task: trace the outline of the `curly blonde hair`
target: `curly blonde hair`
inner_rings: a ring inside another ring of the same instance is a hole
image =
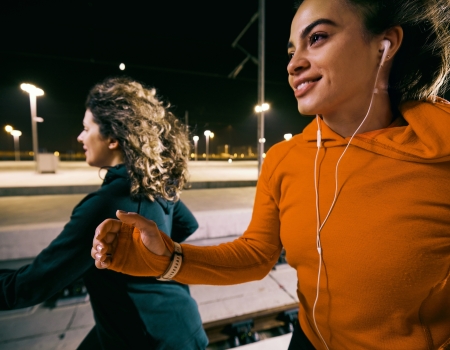
[[[186,128],[170,111],[168,106],[158,99],[155,88],[147,88],[137,81],[124,77],[113,77],[105,80],[92,88],[88,95],[85,105],[92,113],[95,121],[98,125],[102,136],[117,140],[123,153],[125,162],[131,181],[131,193],[133,197],[143,195],[153,201],[158,196],[170,201],[178,201],[181,190],[187,181],[187,165],[189,157],[190,145]]]

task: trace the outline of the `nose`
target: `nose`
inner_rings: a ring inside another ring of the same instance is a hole
[[[302,50],[296,50],[293,54],[287,66],[287,71],[289,75],[293,75],[297,74],[310,66],[309,62],[301,51]]]
[[[79,143],[83,143],[84,130],[78,135],[77,140]]]

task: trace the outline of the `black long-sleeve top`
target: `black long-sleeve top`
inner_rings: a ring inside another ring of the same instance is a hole
[[[202,326],[196,303],[190,296],[188,287],[175,282],[160,282],[153,278],[137,278],[106,270],[97,270],[90,255],[95,228],[106,218],[116,218],[116,209],[139,213],[156,222],[159,228],[170,235],[177,242],[183,241],[198,228],[198,223],[187,207],[180,201],[174,203],[159,199],[153,202],[144,198],[132,199],[130,195],[130,182],[125,165],[118,165],[108,170],[101,188],[85,197],[73,210],[70,220],[59,235],[35,259],[32,263],[17,270],[0,270],[0,310],[19,309],[40,303],[53,296],[69,284],[83,277],[90,299],[96,323],[96,332],[104,349],[120,349],[148,347],[154,349],[171,349],[170,338],[175,329],[177,336],[176,346],[185,344],[186,349],[203,349],[207,341]]]

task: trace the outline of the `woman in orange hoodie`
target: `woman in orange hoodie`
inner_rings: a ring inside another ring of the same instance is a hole
[[[450,347],[450,103],[436,97],[443,87],[450,68],[450,4],[448,0],[305,0],[300,3],[292,23],[288,49],[289,58],[288,75],[301,114],[318,116],[300,135],[270,148],[258,182],[252,221],[243,236],[233,242],[212,247],[181,246],[159,231],[155,224],[133,213],[118,212],[119,220],[106,220],[98,227],[91,252],[98,268],[107,268],[133,275],[157,276],[185,283],[217,284],[235,284],[263,278],[271,269],[284,246],[288,263],[297,270],[300,326],[294,333],[290,349],[442,349]]]

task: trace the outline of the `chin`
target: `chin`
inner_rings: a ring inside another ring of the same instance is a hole
[[[298,102],[298,110],[301,115],[308,116],[314,116],[318,114],[320,114],[317,107],[312,106],[308,104],[302,103],[299,100]]]
[[[91,161],[87,159],[86,158],[86,162],[89,166],[94,167],[96,167],[96,165]]]

